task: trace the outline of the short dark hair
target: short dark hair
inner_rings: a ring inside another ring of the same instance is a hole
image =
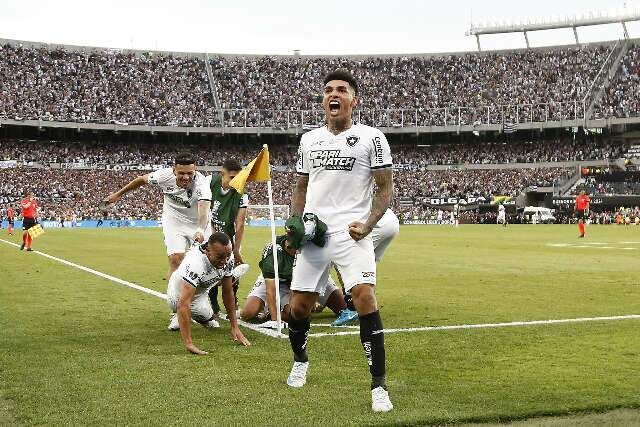
[[[222,232],[215,232],[209,237],[208,242],[207,240],[208,245],[213,245],[214,243],[218,243],[222,245],[222,246],[226,246],[229,245],[230,241],[231,241],[229,237],[226,233]]]
[[[357,82],[355,78],[348,70],[342,69],[338,69],[326,75],[324,79],[325,86],[329,81],[335,80],[339,80],[346,81],[353,88],[356,95],[358,94],[358,86]]]
[[[242,170],[242,167],[238,161],[234,159],[228,159],[224,161],[222,166],[224,170],[231,171],[238,171]]]
[[[178,153],[175,158],[175,165],[188,165],[195,164],[196,162],[195,156],[192,154],[184,152],[180,153]]]

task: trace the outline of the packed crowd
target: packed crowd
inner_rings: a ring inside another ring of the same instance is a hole
[[[410,169],[420,169],[430,165],[484,164],[529,163],[571,161],[579,161],[599,159],[615,159],[623,157],[629,145],[609,140],[587,140],[558,139],[521,142],[516,141],[496,143],[481,142],[461,144],[442,144],[419,147],[415,145],[394,147],[393,154],[395,163]]]
[[[40,164],[61,163],[84,165],[108,164],[117,165],[169,165],[180,150],[196,154],[198,165],[220,166],[225,159],[232,157],[245,164],[252,159],[261,148],[259,144],[227,144],[223,146],[209,143],[176,145],[155,143],[139,143],[95,142],[91,141],[75,142],[20,140],[0,140],[0,160],[15,160],[21,163],[35,162]],[[612,140],[582,140],[562,139],[499,143],[482,142],[459,144],[440,144],[425,146],[392,144],[394,164],[400,169],[423,170],[430,165],[533,163],[549,162],[615,159],[623,157],[628,146]],[[293,170],[297,159],[297,147],[293,145],[273,145],[269,147],[271,164],[286,170]]]
[[[16,168],[0,169],[0,204],[15,204],[31,189],[42,203],[42,218],[54,219],[68,216],[71,211],[80,219],[96,219],[104,217],[123,219],[156,219],[160,216],[162,201],[161,193],[149,185],[134,193],[129,194],[114,206],[102,210],[97,206],[105,196],[123,186],[137,175],[145,172],[35,168],[20,167]],[[568,172],[563,169],[511,169],[504,170],[436,171],[419,172],[401,171],[396,175],[393,209],[402,217],[418,216],[424,217],[426,208],[420,207],[425,197],[481,197],[489,198],[493,195],[516,195],[530,185],[547,186],[554,178]],[[289,205],[296,176],[294,172],[282,172],[274,171],[272,175],[273,199],[276,205]],[[246,190],[249,195],[251,205],[267,205],[268,201],[266,186],[261,183],[249,183]],[[410,200],[412,204],[398,202]]]
[[[501,53],[430,56],[349,58],[253,57],[217,57],[212,60],[212,68],[222,109],[252,109],[288,111],[321,109],[318,101],[321,94],[317,82],[330,70],[341,68],[349,69],[359,78],[361,85],[360,118],[362,122],[378,125],[418,124],[425,125],[501,123],[503,119],[510,122],[540,121],[546,115],[551,119],[572,118],[574,114],[581,116],[583,111],[575,111],[574,101],[582,100],[611,48],[607,47],[585,47],[540,51],[531,50]],[[374,118],[372,110],[396,110],[400,109],[417,109],[416,114],[387,111],[378,111]],[[514,105],[513,108],[501,109],[500,105]],[[250,125],[259,117],[250,117],[248,121]],[[535,107],[530,104],[554,104]],[[270,115],[262,120],[274,120]]]
[[[91,170],[73,170],[38,168],[9,168],[0,170],[0,205],[17,207],[19,201],[26,196],[28,191],[33,191],[41,206],[40,213],[41,219],[57,220],[74,215],[79,219],[99,219],[104,217],[122,219],[159,219],[161,204],[161,196],[150,187],[143,187],[134,193],[126,195],[119,203],[104,210],[99,208],[100,201],[109,194],[125,185],[137,175],[133,172],[126,172]]]
[[[616,224],[623,225],[640,225],[640,209],[639,205],[634,207],[620,207],[616,209],[591,209],[587,218],[588,223],[600,225]],[[561,210],[554,213],[558,223],[567,224],[574,224],[578,221],[572,211]]]
[[[81,122],[112,122],[132,124],[165,125],[195,125],[208,115],[215,115],[203,60],[192,58],[183,58],[151,53],[137,55],[113,51],[73,52],[60,49],[31,48],[0,45],[0,116],[21,119],[36,119]]]
[[[636,172],[615,172],[594,176],[589,176],[585,178],[583,182],[577,185],[575,191],[578,192],[583,190],[590,195],[609,195],[613,194],[620,195],[629,195],[640,194],[640,173]]]
[[[545,187],[552,186],[555,180],[575,172],[571,169],[555,168],[527,168],[525,169],[482,169],[434,171],[430,170],[417,172],[403,170],[394,172],[394,186],[398,197],[407,197],[417,200],[426,197],[451,197],[462,198],[496,196],[516,196],[527,187]]]
[[[617,117],[622,118],[637,116],[640,114],[640,47],[633,47],[629,49],[622,62],[614,79],[604,93],[601,102],[595,107],[594,112],[595,116],[599,118]]]
[[[235,158],[245,165],[259,152],[261,145],[228,145],[223,147],[215,144],[192,144],[130,143],[83,141],[85,142],[20,140],[14,140],[0,139],[0,160],[15,160],[23,164],[36,163],[46,165],[53,163],[62,163],[79,165],[171,165],[178,152],[187,152],[196,154],[197,164],[202,165],[219,166],[229,157]],[[285,168],[294,168],[297,158],[297,147],[282,145],[269,146],[271,164]]]
[[[379,126],[421,125],[432,126],[535,121],[582,117],[582,100],[608,54],[610,46],[568,47],[544,51],[526,50],[503,53],[471,53],[460,55],[350,58],[308,57],[213,57],[211,61],[214,85],[221,109],[249,109],[262,111],[220,112],[209,89],[209,79],[203,58],[178,57],[159,53],[128,53],[117,51],[73,51],[3,45],[0,49],[0,117],[65,121],[188,126],[219,126],[223,120],[226,126],[257,126],[291,127],[323,123],[324,119],[319,103],[319,83],[326,72],[339,68],[351,69],[361,82],[361,105],[356,114],[358,121]],[[298,110],[309,110],[304,117]]]

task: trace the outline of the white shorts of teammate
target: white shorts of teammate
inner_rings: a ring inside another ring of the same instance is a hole
[[[498,214],[497,221],[498,224],[504,224],[506,221],[506,217],[504,212],[502,212]]]
[[[208,292],[201,292],[194,295],[191,305],[191,315],[193,320],[200,323],[205,323],[213,318],[214,314],[208,295]],[[180,295],[182,283],[182,278],[179,272],[175,271],[170,278],[167,291],[167,302],[171,311],[176,314]]]
[[[264,304],[264,313],[268,312],[266,285],[263,277],[260,275],[256,281],[253,288],[247,298],[255,297],[261,300]],[[337,286],[330,276],[327,280],[323,289],[319,293],[319,297],[318,302],[320,306],[325,307],[330,296],[333,292],[337,290]],[[290,289],[286,287],[280,287],[280,311],[284,310],[285,306],[289,304],[290,296]]]
[[[164,238],[164,242],[166,249],[168,255],[179,253],[185,253],[187,248],[193,245],[194,241],[194,236],[198,228],[197,224],[188,224],[179,221],[173,217],[165,215],[162,216],[162,227]],[[204,237],[205,241],[211,236],[212,232],[211,226],[209,223],[204,233]]]
[[[361,240],[356,241],[349,235],[348,231],[344,230],[327,235],[325,246],[320,248],[314,244],[307,244],[297,256],[294,268],[291,289],[296,291],[321,293],[329,277],[329,269],[332,263],[337,267],[347,292],[357,284],[376,284],[376,267],[373,241],[370,235]]]
[[[374,247],[375,257],[375,262],[379,262],[387,248],[399,232],[399,221],[396,215],[389,208],[383,216],[372,230],[371,235]]]

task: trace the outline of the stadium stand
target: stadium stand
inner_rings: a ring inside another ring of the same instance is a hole
[[[629,49],[624,57],[616,75],[609,87],[605,89],[601,102],[597,105],[594,113],[598,117],[607,118],[612,117],[625,118],[637,116],[640,112],[640,101],[638,100],[640,95],[640,46],[634,46]]]
[[[546,106],[555,103],[566,103],[564,113],[555,105],[546,113],[557,120],[575,113],[572,103],[585,95],[608,53],[607,47],[586,47],[541,51],[519,51],[503,53],[426,56],[337,59],[330,58],[218,57],[211,60],[218,93],[223,109],[277,110],[319,110],[317,82],[330,70],[341,68],[352,70],[362,83],[361,107],[364,123],[372,121],[378,126],[401,124],[400,112],[383,110],[416,110],[416,117],[405,113],[404,120],[424,126],[441,126],[446,123],[501,123],[505,114],[508,121],[542,121]],[[370,117],[371,110],[380,110],[377,117]],[[501,105],[513,105],[506,111],[501,111]],[[460,118],[457,107],[465,107]],[[248,125],[254,125],[255,117],[250,117]],[[516,103],[521,106],[516,117]]]
[[[403,127],[433,128],[450,126],[493,127],[493,131],[518,132],[518,126],[548,121],[585,120],[586,98],[606,71],[615,77],[600,99],[593,98],[595,117],[628,117],[637,115],[638,80],[640,49],[623,42],[483,53],[333,57],[206,55],[50,46],[7,41],[0,45],[0,120],[13,119],[13,124],[35,119],[39,128],[53,122],[79,131],[81,124],[110,124],[115,130],[130,126],[151,133],[155,127],[188,128],[244,128],[258,137],[261,128],[292,129],[297,133],[324,123],[324,114],[319,103],[318,83],[327,71],[342,67],[353,71],[361,82],[361,103],[355,114],[356,120],[393,131]],[[404,218],[434,217],[437,211],[421,202],[426,197],[467,197],[517,196],[527,188],[548,187],[575,176],[577,162],[598,161],[606,164],[622,157],[633,157],[637,147],[604,138],[503,138],[445,145],[436,139],[426,144],[392,144],[397,178],[393,208]],[[0,203],[14,202],[28,188],[34,188],[51,218],[64,217],[70,210],[82,217],[157,218],[161,199],[149,188],[138,194],[140,200],[130,198],[106,212],[100,212],[96,205],[105,194],[143,172],[108,170],[107,165],[156,167],[170,164],[178,150],[198,153],[198,165],[210,172],[231,156],[246,164],[260,148],[258,143],[214,143],[207,139],[176,144],[137,142],[54,141],[40,137],[36,140],[0,140],[0,159],[15,160],[20,168],[0,169]],[[274,176],[274,197],[277,204],[289,204],[297,147],[290,142],[270,145]],[[598,180],[579,184],[592,194],[638,192],[637,184]],[[266,204],[266,191],[261,186],[249,188],[253,204]],[[464,212],[469,221],[493,221],[492,213]]]
[[[526,187],[546,187],[576,172],[575,168],[551,167],[541,168],[532,162],[549,162],[552,166],[556,161],[616,158],[625,151],[624,146],[598,140],[579,142],[568,139],[554,141],[531,143],[442,145],[429,147],[402,145],[394,147],[395,178],[394,209],[404,217],[425,216],[429,211],[420,205],[424,197],[489,197],[498,195],[515,197]],[[250,145],[216,148],[206,145],[173,145],[149,143],[117,145],[103,142],[66,143],[53,141],[0,140],[0,158],[17,161],[21,168],[0,169],[0,203],[14,202],[29,188],[35,189],[36,195],[48,209],[47,216],[52,218],[64,216],[69,209],[86,218],[97,218],[105,214],[96,208],[102,197],[144,171],[104,170],[109,166],[138,165],[170,165],[176,153],[185,150],[197,153],[200,165],[214,170],[225,159],[233,157],[246,164],[259,149],[259,145]],[[274,199],[276,204],[288,204],[291,196],[291,184],[295,179],[294,168],[297,154],[295,146],[276,146],[271,149],[272,154]],[[107,213],[118,218],[158,218],[161,203],[160,195],[147,187],[138,197],[130,196]],[[267,195],[264,186],[250,184],[251,204],[267,204]],[[475,161],[477,169],[457,169],[469,160]],[[521,161],[533,164],[515,169],[507,164]],[[444,164],[457,167],[453,169],[437,170],[430,169]],[[498,169],[487,168],[501,164],[505,167]],[[31,149],[36,143],[39,149]]]
[[[85,141],[81,142],[43,141],[12,139],[0,139],[0,159],[17,160],[24,163],[33,162],[44,164],[52,163],[95,164],[169,165],[179,151],[196,152],[198,165],[220,166],[226,157],[234,157],[242,163],[250,161],[261,147],[256,144],[229,145],[222,147],[211,144],[188,144],[172,145],[160,143],[125,143]],[[394,163],[406,169],[418,169],[431,165],[534,163],[607,159],[617,159],[628,153],[629,146],[609,140],[575,140],[561,139],[527,141],[523,142],[515,141],[495,143],[485,142],[454,144],[437,144],[419,147],[414,144],[393,144]],[[297,145],[271,145],[270,149],[272,165],[293,170],[297,159]]]
[[[49,121],[178,126],[228,126],[299,127],[304,124],[317,125],[324,119],[318,101],[320,76],[331,69],[342,67],[352,70],[361,81],[362,103],[356,114],[360,122],[387,127],[465,125],[537,122],[551,120],[575,119],[584,117],[583,99],[612,49],[610,44],[502,52],[378,57],[270,57],[214,56],[210,61],[212,73],[207,73],[206,55],[178,56],[164,53],[53,49],[23,46],[17,43],[0,45],[0,117],[23,120],[38,119]],[[633,63],[633,52],[628,55],[625,65]],[[220,105],[226,112],[217,109],[215,99]],[[626,86],[621,90],[626,93],[631,90]]]

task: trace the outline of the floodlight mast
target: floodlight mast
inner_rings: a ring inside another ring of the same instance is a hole
[[[554,29],[561,29],[572,28],[576,44],[579,44],[579,40],[577,28],[580,27],[620,23],[623,29],[624,38],[628,40],[629,36],[626,24],[627,22],[640,21],[640,9],[629,10],[624,9],[615,13],[606,14],[602,12],[598,13],[591,12],[587,15],[560,18],[542,19],[537,19],[524,23],[511,23],[501,22],[482,24],[471,24],[470,29],[464,34],[467,36],[476,36],[478,51],[482,51],[480,40],[480,35],[515,33],[523,32],[525,42],[528,49],[530,45],[528,37],[528,32]]]

